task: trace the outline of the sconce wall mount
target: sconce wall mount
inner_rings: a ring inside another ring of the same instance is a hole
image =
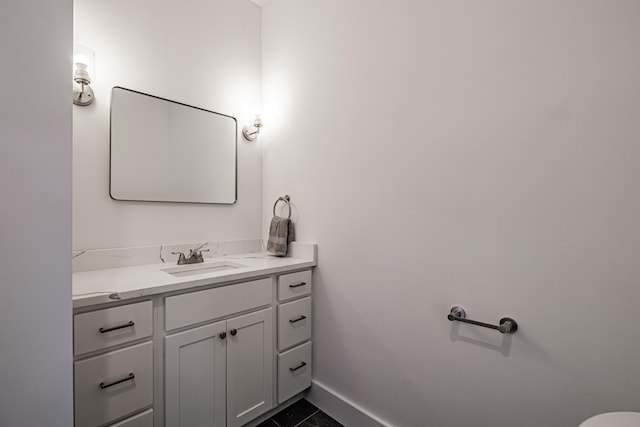
[[[88,85],[91,83],[90,80],[76,76],[81,73],[76,71],[74,79],[73,100],[74,105],[85,106],[90,105],[94,99],[94,94],[92,88]]]
[[[247,141],[254,141],[257,137],[260,132],[260,129],[263,125],[262,121],[259,115],[256,115],[254,122],[251,126],[245,125],[242,130],[242,134]]]

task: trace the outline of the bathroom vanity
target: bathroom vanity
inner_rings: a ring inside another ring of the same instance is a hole
[[[74,273],[74,381],[75,425],[79,427],[100,426],[155,427],[200,426],[232,427],[256,424],[281,405],[290,401],[311,385],[311,310],[312,268],[316,265],[315,244],[298,251],[299,257],[277,258],[258,254],[209,259],[200,264],[181,266],[158,264],[114,268]]]

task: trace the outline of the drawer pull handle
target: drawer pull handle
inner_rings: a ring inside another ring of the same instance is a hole
[[[303,286],[307,285],[306,284],[306,282],[299,282],[301,283],[294,284],[290,284],[289,287],[291,288],[295,288]]]
[[[238,331],[236,329],[232,329],[229,331],[232,336],[235,336],[236,335]]]
[[[289,320],[289,322],[293,324],[294,323],[299,322],[297,321],[301,321],[307,318],[306,316],[302,315],[300,317],[293,319]]]
[[[307,365],[305,362],[301,362],[298,366],[291,368],[290,369],[291,372],[294,372],[302,368]]]
[[[101,333],[105,333],[129,327],[132,327],[136,324],[132,321],[129,321],[129,322],[123,325],[121,325],[109,328],[105,328],[103,327],[99,328],[99,332]]]
[[[224,340],[227,336],[226,332],[222,332],[219,334],[219,338],[223,340]]]
[[[122,379],[106,384],[102,381],[99,385],[101,389],[105,389],[112,386],[128,381],[133,380],[135,377],[134,373],[128,373],[130,374],[126,377]]]

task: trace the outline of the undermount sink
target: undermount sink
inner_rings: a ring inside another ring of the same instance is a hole
[[[172,275],[175,277],[180,277],[204,274],[224,271],[227,270],[241,268],[246,266],[238,263],[226,261],[221,261],[217,262],[209,262],[177,266],[168,268],[161,269],[162,271]]]

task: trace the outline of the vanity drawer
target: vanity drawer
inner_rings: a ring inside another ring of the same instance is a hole
[[[281,351],[310,339],[311,335],[311,298],[307,297],[302,299],[287,303],[278,306],[278,349]]]
[[[74,315],[74,354],[78,355],[151,336],[153,327],[152,306],[151,300],[138,303],[120,306]]]
[[[167,331],[194,324],[207,321],[267,305],[272,304],[272,278],[266,278],[258,280],[230,285],[169,297],[165,301],[165,326]]]
[[[311,386],[311,360],[312,354],[311,341],[300,346],[278,355],[278,403],[282,403],[296,394]]]
[[[109,427],[153,427],[153,410],[149,410],[142,413],[126,419],[122,421],[115,424],[110,425]]]
[[[278,301],[283,301],[310,294],[311,292],[312,274],[311,270],[307,270],[299,272],[281,275],[278,278]]]
[[[102,425],[153,404],[153,350],[152,341],[141,344],[110,352],[103,355],[80,361],[74,363],[75,423],[76,427],[90,427]]]

